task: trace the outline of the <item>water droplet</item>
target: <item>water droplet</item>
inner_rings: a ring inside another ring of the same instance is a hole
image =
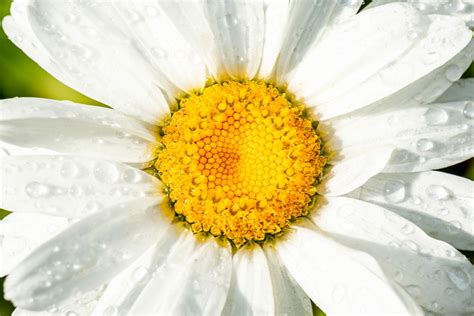
[[[415,285],[407,285],[406,287],[405,285],[405,290],[412,296],[417,297],[421,294],[421,290],[419,286]]]
[[[70,23],[75,23],[77,20],[77,16],[72,13],[69,13],[64,16],[64,18],[65,22],[69,24]]]
[[[65,316],[78,316],[80,315],[73,311],[69,311],[67,312],[66,312]]]
[[[143,283],[146,279],[149,274],[148,268],[141,266],[135,269],[132,274],[132,279],[133,277],[134,282],[139,283]]]
[[[471,281],[471,276],[466,272],[462,269],[458,267],[448,267],[446,270],[448,277],[458,289],[462,290],[466,290],[470,285]]]
[[[89,214],[98,211],[101,207],[102,206],[99,202],[95,201],[90,201],[85,205],[85,209],[84,210],[86,214]]]
[[[426,190],[427,195],[432,199],[437,200],[446,200],[450,198],[451,196],[450,192],[443,186],[439,185],[430,185]]]
[[[414,197],[413,199],[413,203],[416,205],[420,205],[422,201],[419,197]]]
[[[398,242],[394,241],[390,241],[388,245],[393,248],[397,249],[400,248],[400,244]]]
[[[26,193],[31,197],[36,198],[43,197],[47,197],[51,195],[52,191],[52,189],[50,185],[42,184],[38,182],[32,182],[27,185],[25,189]]]
[[[405,188],[405,184],[401,181],[387,181],[384,186],[384,198],[389,202],[395,203],[399,203],[403,201],[405,199],[406,193]]]
[[[440,306],[439,307],[439,303],[437,301],[433,301],[431,304],[431,308],[436,311],[437,310],[438,310]]]
[[[125,182],[133,183],[137,183],[141,181],[142,177],[140,173],[137,170],[133,169],[126,169],[123,174],[123,178]]]
[[[454,250],[450,249],[449,249],[447,250],[446,251],[446,255],[449,257],[456,257],[457,255],[457,254]]]
[[[473,119],[474,117],[474,103],[469,101],[470,102],[466,102],[464,108],[463,113],[466,118]]]
[[[60,170],[60,173],[63,177],[68,178],[76,178],[79,174],[79,166],[75,163],[71,161],[67,161],[63,163]]]
[[[462,70],[459,66],[455,65],[452,65],[448,67],[445,73],[446,78],[450,81],[453,82],[457,80],[461,77],[463,71]]]
[[[347,291],[344,285],[341,284],[337,284],[333,289],[332,294],[332,298],[335,303],[339,303],[343,301],[346,295]]]
[[[402,233],[407,235],[413,233],[414,231],[414,226],[412,224],[408,223],[406,223],[401,229],[401,231]]]
[[[97,180],[101,182],[108,183],[112,183],[116,182],[119,178],[119,173],[116,166],[110,163],[106,162],[101,162],[96,164],[94,168],[94,175]]]
[[[404,240],[402,243],[404,247],[416,252],[417,251],[419,250],[419,247],[414,241],[410,240]]]
[[[418,140],[416,144],[416,147],[418,151],[428,151],[432,149],[433,149],[434,145],[433,142],[425,138],[421,138],[423,139]]]
[[[110,305],[112,306],[108,306],[105,310],[104,308],[104,315],[109,316],[116,316],[118,314],[118,310],[116,306]]]
[[[448,224],[447,227],[448,233],[452,234],[456,234],[459,233],[462,228],[462,224],[460,222],[456,221],[452,221],[449,226]]]
[[[448,119],[448,115],[446,111],[441,109],[431,108],[424,113],[427,124],[432,125],[438,125],[446,123]]]

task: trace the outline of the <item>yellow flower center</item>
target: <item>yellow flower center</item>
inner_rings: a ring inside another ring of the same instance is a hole
[[[266,236],[278,234],[294,219],[308,214],[310,202],[315,193],[315,185],[320,177],[326,158],[320,155],[320,140],[310,120],[302,117],[303,107],[294,106],[276,87],[259,81],[238,82],[229,81],[204,88],[202,92],[180,100],[179,110],[174,113],[169,124],[164,128],[163,145],[155,164],[163,182],[168,186],[170,199],[178,216],[189,223],[194,233],[208,232],[215,236],[225,236],[238,247],[248,241],[264,240]]]

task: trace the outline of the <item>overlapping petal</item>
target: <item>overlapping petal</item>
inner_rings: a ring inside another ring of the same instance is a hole
[[[115,275],[127,267],[138,256],[150,247],[166,221],[162,217],[161,213],[156,207],[160,200],[155,198],[137,200],[119,205],[94,214],[78,222],[39,247],[18,266],[7,278],[5,284],[5,297],[10,300],[18,307],[30,310],[49,310],[60,304],[66,304],[78,292],[84,293],[110,281]]]
[[[266,256],[262,248],[258,245],[249,244],[243,247],[233,256],[233,269],[232,278],[226,304],[222,313],[225,315],[271,315],[275,313],[275,305],[272,287],[272,281]]]
[[[312,217],[315,224],[335,239],[349,247],[366,252],[375,258],[389,278],[395,281],[407,291],[420,305],[431,311],[449,314],[458,313],[470,313],[474,311],[472,287],[473,283],[474,269],[471,263],[459,252],[453,247],[448,244],[430,237],[412,223],[400,216],[390,211],[369,203],[349,198],[335,197],[320,200]]]
[[[471,31],[458,19],[446,16],[424,16],[410,5],[395,3],[365,11],[337,27],[309,52],[305,59],[289,77],[289,89],[300,97],[310,106],[314,106],[315,114],[323,120],[356,110],[363,107],[380,103],[386,99],[396,96],[399,91],[409,87],[413,83],[448,63],[468,45],[472,37]],[[450,77],[456,80],[471,61],[466,56],[456,69],[450,69]],[[458,34],[454,38],[451,34]]]
[[[48,240],[70,225],[69,221],[64,218],[39,214],[33,214],[11,213],[0,222],[0,276],[4,276],[9,273],[25,258],[40,245]]]
[[[327,314],[400,314],[421,315],[419,307],[408,297],[399,292],[384,275],[376,261],[371,257],[363,253],[346,247],[336,242],[323,234],[315,231],[307,226],[294,225],[291,233],[278,242],[276,249],[278,253],[289,272],[312,300]]]
[[[83,105],[65,101],[58,101],[34,98],[15,98],[0,100],[0,140],[8,144],[31,149],[36,148],[53,152],[132,163],[146,163],[154,158],[154,149],[158,137],[157,133],[147,124],[129,117],[111,109]],[[18,151],[13,150],[13,154]]]
[[[154,177],[142,171],[129,166],[104,160],[86,159],[69,156],[41,156],[11,156],[0,158],[0,174],[2,178],[0,185],[0,207],[14,212],[33,212],[71,218],[80,218],[108,207],[119,203],[131,201],[141,197],[162,196],[160,182]]]
[[[410,220],[434,238],[444,240],[459,249],[474,250],[474,185],[473,181],[460,177],[440,172],[430,171],[431,172],[409,173],[379,174],[372,178],[360,188],[349,195],[349,196],[385,207]]]

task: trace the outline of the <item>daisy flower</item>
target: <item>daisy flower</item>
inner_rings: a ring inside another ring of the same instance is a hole
[[[447,314],[474,313],[473,266],[457,249],[474,250],[473,183],[466,179],[432,170],[452,165],[473,157],[474,80],[457,81],[473,59],[472,33],[463,20],[472,20],[472,5],[458,1],[446,1],[434,7],[417,0],[400,3],[378,2],[358,13],[362,1],[244,0],[156,0],[124,1],[74,0],[15,0],[2,26],[13,42],[47,71],[66,84],[112,108],[91,107],[70,102],[31,98],[6,99],[0,102],[1,177],[1,207],[13,212],[1,222],[1,274],[7,276],[4,295],[17,306],[16,315],[62,314],[67,315],[312,315],[311,301],[328,314],[422,314],[425,310]]]

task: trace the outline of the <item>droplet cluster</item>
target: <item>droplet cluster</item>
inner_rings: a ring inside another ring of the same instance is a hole
[[[180,101],[180,110],[174,113],[170,122],[164,129],[165,135],[162,140],[164,149],[159,153],[155,166],[160,172],[162,181],[170,187],[169,194],[177,214],[182,215],[195,232],[209,232],[215,236],[225,236],[238,246],[250,240],[263,240],[267,234],[276,234],[289,225],[291,219],[308,214],[308,206],[315,191],[315,186],[321,174],[326,159],[320,154],[320,141],[311,121],[302,117],[302,108],[293,105],[277,88],[262,82],[253,81],[242,83],[231,81],[206,87],[201,94],[195,94]]]

